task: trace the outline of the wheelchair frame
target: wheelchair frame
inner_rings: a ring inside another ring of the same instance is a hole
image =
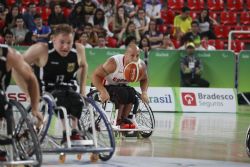
[[[125,133],[125,136],[133,136],[137,135],[138,137],[138,132],[142,137],[147,138],[151,136],[154,130],[155,126],[155,120],[153,112],[149,104],[141,102],[141,95],[140,93],[136,91],[136,96],[139,101],[138,107],[136,113],[132,113],[132,121],[136,126],[136,128],[134,129],[121,129],[120,126],[116,126],[117,117],[118,113],[118,109],[115,109],[115,106],[113,102],[109,101],[102,104],[102,107],[105,111],[108,103],[112,103],[112,109],[110,112],[109,117],[107,111],[106,113],[107,117],[108,117],[114,131],[117,132]],[[141,124],[140,122],[141,122],[138,117],[139,114],[143,114],[143,112],[147,112],[148,110],[149,116],[151,118],[148,118],[151,123],[150,125],[146,126]],[[87,96],[90,97],[91,97],[95,100],[100,103],[99,97],[98,90],[91,88],[92,89]],[[137,133],[134,135],[129,135],[129,134]],[[143,109],[139,107],[144,106],[144,109]]]
[[[68,118],[67,111],[64,107],[60,106],[56,106],[55,101],[52,95],[48,93],[43,95],[42,102],[45,108],[41,109],[46,119],[46,124],[39,133],[39,139],[42,144],[42,153],[60,153],[60,161],[63,162],[65,161],[65,153],[76,153],[79,160],[81,159],[81,153],[93,153],[90,161],[95,161],[98,159],[97,156],[98,155],[100,159],[104,161],[109,160],[112,156],[115,150],[115,142],[111,126],[107,120],[106,116],[104,113],[103,109],[98,107],[93,99],[89,98],[82,97],[84,103],[85,103],[84,107],[85,107],[81,114],[88,112],[90,113],[89,117],[92,129],[92,134],[90,134],[90,140],[82,140],[76,143],[72,143],[70,139],[70,123]],[[56,141],[60,139],[50,135],[49,136],[48,132],[50,125],[52,121],[52,116],[55,115],[55,110],[57,109],[61,110],[63,114],[66,127],[66,131],[67,141],[66,145],[61,145]],[[99,141],[97,137],[98,132],[95,127],[94,114],[98,114],[97,113],[101,116],[104,123],[106,127],[105,131],[107,131],[109,140],[109,147],[97,145]],[[79,130],[81,130],[81,133],[86,133],[87,130],[82,127],[79,122]],[[43,147],[45,143],[50,144],[54,147],[52,148],[47,148]],[[78,122],[85,121],[79,119]]]
[[[0,123],[3,125],[6,123],[7,129],[7,135],[1,135],[1,145],[7,153],[7,161],[0,162],[0,166],[7,165],[13,166],[18,165],[33,165],[37,167],[41,166],[42,160],[42,155],[39,141],[35,132],[32,121],[24,107],[18,102],[13,100],[9,100],[8,104],[11,109],[9,108],[5,111],[4,116],[6,122],[2,122]],[[32,158],[33,155],[36,158]],[[8,147],[4,146],[3,145],[7,145]]]

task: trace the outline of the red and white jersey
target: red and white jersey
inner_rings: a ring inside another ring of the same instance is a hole
[[[115,55],[110,58],[113,58],[115,60],[116,64],[116,69],[114,73],[111,73],[105,77],[105,85],[115,85],[124,84],[128,84],[128,82],[125,78],[123,73],[124,71],[124,55],[122,54],[117,54],[119,55]]]

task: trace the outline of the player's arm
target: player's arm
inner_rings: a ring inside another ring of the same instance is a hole
[[[80,87],[80,91],[81,95],[85,96],[86,84],[87,78],[88,66],[85,54],[85,48],[82,46],[84,45],[76,44],[78,58],[79,70],[78,76],[79,76]]]
[[[143,71],[143,75],[141,79],[140,80],[141,95],[142,101],[148,103],[149,101],[148,95],[147,94],[149,82],[148,84],[148,76],[147,69],[145,63],[142,63]]]
[[[29,65],[35,64],[40,67],[44,66],[47,60],[48,56],[48,47],[46,43],[38,43],[31,45],[26,51],[23,55],[24,56],[24,60],[29,64],[31,64]]]
[[[116,68],[116,63],[114,59],[112,58],[110,58],[103,64],[96,68],[92,76],[92,82],[93,84],[97,89],[100,93],[100,97],[103,103],[104,102],[107,100],[109,100],[109,95],[106,89],[103,84],[103,81],[105,77],[111,73],[115,72]]]
[[[8,60],[7,60],[9,69],[10,68],[12,68],[12,73],[13,77],[17,82],[18,85],[30,96],[32,111],[32,113],[40,119],[42,119],[38,116],[39,114],[39,98],[40,100],[39,86],[36,78],[30,66],[24,61],[23,56],[22,56],[17,52],[14,50],[9,48],[8,55]]]

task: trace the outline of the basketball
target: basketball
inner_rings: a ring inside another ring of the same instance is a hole
[[[140,77],[141,79],[142,73],[143,71],[141,66],[138,63],[132,62],[128,64],[127,64],[124,69],[124,78],[129,82],[135,82],[139,81]]]

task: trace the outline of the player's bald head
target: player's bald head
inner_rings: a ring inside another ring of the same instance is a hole
[[[130,56],[135,56],[139,55],[140,50],[138,46],[135,44],[131,44],[129,45],[128,46],[126,52],[126,53],[132,55]]]

